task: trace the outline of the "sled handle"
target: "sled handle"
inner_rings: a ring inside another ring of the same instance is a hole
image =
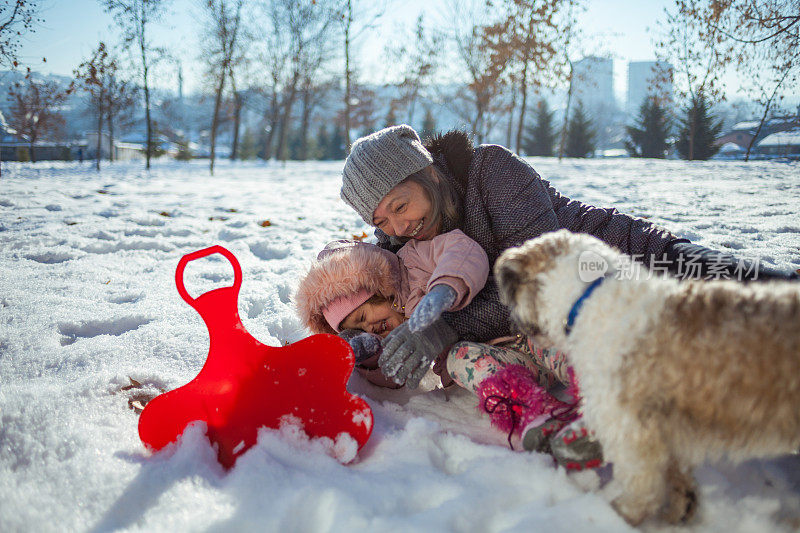
[[[179,262],[177,267],[175,276],[177,289],[182,298],[193,307],[196,299],[191,297],[185,288],[183,278],[186,265],[191,261],[205,257],[217,253],[223,255],[232,265],[234,272],[234,283],[232,287],[238,294],[242,281],[242,271],[239,263],[233,253],[221,246],[215,245],[183,256]]]

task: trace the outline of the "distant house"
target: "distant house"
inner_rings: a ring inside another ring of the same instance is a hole
[[[143,156],[145,144],[141,143],[122,142],[115,140],[113,144],[114,152],[114,159],[120,161],[136,159],[141,159]],[[80,144],[85,147],[85,152],[84,157],[91,159],[96,159],[97,155],[97,131],[85,132],[85,141]],[[111,142],[109,134],[104,132],[101,136],[100,143],[101,159],[108,159],[111,151]]]
[[[755,135],[759,125],[759,121],[744,121],[736,124],[727,132],[716,140],[716,145],[723,146],[729,143],[733,143],[746,150]],[[754,146],[765,139],[773,133],[795,129],[800,125],[797,117],[779,117],[766,120],[760,130]]]
[[[795,158],[800,158],[800,128],[791,130],[777,132],[769,135],[759,142],[756,148],[758,154],[773,156],[781,156]]]
[[[729,143],[733,143],[746,150],[756,131],[759,125],[759,121],[744,121],[736,124],[726,133],[721,137],[717,139],[716,143],[723,146]]]

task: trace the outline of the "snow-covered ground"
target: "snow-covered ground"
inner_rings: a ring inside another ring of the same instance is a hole
[[[216,177],[208,177],[206,163],[157,163],[149,174],[137,163],[107,165],[100,173],[76,163],[4,164],[0,195],[0,525],[2,531],[435,531],[623,531],[629,529],[610,507],[613,486],[599,483],[612,473],[608,469],[568,476],[545,455],[513,452],[474,407],[476,403],[467,393],[380,391],[354,377],[349,388],[367,398],[375,414],[375,432],[354,463],[346,467],[323,453],[266,430],[230,472],[223,472],[202,432],[189,430],[180,447],[152,456],[137,438],[137,416],[128,406],[130,376],[150,390],[176,388],[195,376],[205,360],[208,338],[202,319],[178,296],[173,277],[181,255],[218,243],[235,253],[245,273],[238,308],[248,330],[263,343],[276,346],[306,337],[290,302],[299,275],[327,240],[372,232],[338,197],[341,162],[276,165],[219,163]],[[785,268],[800,269],[800,164],[730,162],[691,163],[670,161],[531,159],[533,166],[565,195],[648,218],[692,240]],[[797,454],[768,461],[707,465],[697,470],[702,499],[700,517],[690,530],[735,532],[800,530],[800,458]],[[193,296],[230,283],[233,269],[218,256],[189,263],[185,283]]]

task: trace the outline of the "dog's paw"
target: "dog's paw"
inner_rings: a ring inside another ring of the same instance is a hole
[[[624,495],[617,498],[611,502],[612,507],[627,523],[633,527],[637,527],[648,517],[649,513],[647,508],[638,502],[634,501],[630,498],[626,498]]]
[[[691,521],[696,513],[698,505],[698,499],[696,490],[692,480],[689,476],[681,475],[676,478],[671,479],[667,504],[662,512],[662,519],[671,524],[685,524]]]

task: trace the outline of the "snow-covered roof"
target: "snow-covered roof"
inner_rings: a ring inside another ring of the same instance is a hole
[[[733,125],[731,129],[735,131],[740,130],[753,130],[757,129],[759,125],[759,121],[743,121]]]
[[[771,134],[766,137],[760,142],[758,143],[758,147],[775,146],[800,145],[800,129],[796,129],[794,130],[784,131]]]
[[[732,142],[729,142],[722,145],[719,152],[743,152],[746,150],[737,144]]]

